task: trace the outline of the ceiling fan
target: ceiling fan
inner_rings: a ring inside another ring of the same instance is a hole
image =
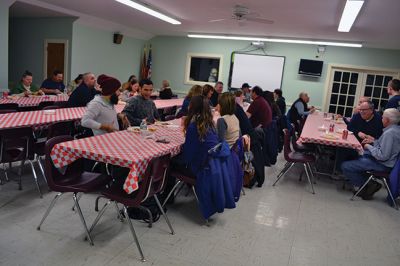
[[[229,20],[233,20],[237,21],[239,26],[244,26],[246,21],[247,22],[254,22],[266,24],[272,24],[275,22],[264,18],[260,18],[258,13],[254,12],[251,12],[247,7],[240,5],[235,5],[233,8],[233,12],[231,17],[229,18],[225,18],[210,20],[208,22],[212,23],[224,21]]]

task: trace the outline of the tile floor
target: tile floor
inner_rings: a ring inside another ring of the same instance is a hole
[[[214,216],[210,227],[204,226],[192,194],[187,197],[182,193],[174,206],[169,207],[168,214],[177,235],[169,235],[166,223],[161,219],[151,228],[138,221],[133,222],[147,260],[145,263],[140,262],[138,253],[126,222],[122,223],[117,220],[114,208],[109,208],[93,233],[95,246],[89,246],[87,242],[83,241],[84,235],[78,215],[71,210],[72,198],[66,194],[59,200],[42,227],[42,231],[37,231],[36,227],[54,195],[54,192],[47,192],[42,181],[42,189],[46,192],[43,199],[39,198],[28,169],[24,178],[24,189],[18,192],[16,183],[10,182],[0,187],[0,265],[200,265],[289,265],[293,266],[384,265],[400,266],[400,212],[389,207],[383,200],[385,196],[384,190],[377,193],[374,201],[350,200],[351,192],[341,190],[341,184],[323,177],[317,182],[315,196],[310,193],[306,182],[297,182],[301,167],[294,168],[276,187],[272,187],[272,183],[283,164],[282,160],[277,166],[266,169],[268,179],[263,188],[255,188],[246,191],[246,195],[241,198],[236,209]],[[95,195],[85,195],[80,201],[87,223],[91,224],[96,215],[93,209]]]

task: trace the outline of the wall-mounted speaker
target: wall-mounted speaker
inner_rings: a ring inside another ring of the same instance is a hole
[[[116,44],[120,44],[122,43],[123,35],[118,33],[114,33],[113,40],[114,43]]]

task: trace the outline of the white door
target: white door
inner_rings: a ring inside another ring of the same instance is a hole
[[[375,106],[375,109],[380,110],[385,107],[388,100],[387,85],[390,80],[398,77],[398,72],[380,71],[373,71],[364,69],[331,67],[329,86],[327,93],[327,97],[325,102],[324,111],[331,113],[340,114],[347,117],[351,117],[353,109],[358,103],[360,97],[365,96],[370,97]]]

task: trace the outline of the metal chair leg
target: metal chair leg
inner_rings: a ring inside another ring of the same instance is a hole
[[[275,186],[280,179],[292,168],[295,163],[291,163],[290,165],[282,170],[280,174],[278,174],[278,176],[275,182],[274,182],[272,186]]]
[[[303,164],[303,165],[307,178],[312,190],[312,194],[315,194],[313,183],[311,180],[310,175],[308,172],[306,163]]]
[[[314,173],[310,164],[311,163],[306,163],[306,166],[308,166],[309,172],[311,176],[313,183],[314,184],[316,184],[316,180],[314,174]]]
[[[199,200],[197,194],[195,190],[195,188],[196,187],[192,186],[192,190],[196,199],[196,200],[199,205]]]
[[[40,170],[42,174],[43,178],[47,185],[47,179],[45,175],[44,169],[40,158],[41,157],[37,156],[37,162]]]
[[[123,207],[125,215],[127,218],[130,229],[135,242],[141,257],[141,261],[144,262],[146,261],[144,256],[140,245],[136,234],[131,220],[128,215],[128,212],[126,206]]]
[[[167,215],[166,214],[163,208],[160,203],[158,198],[156,194],[154,194],[154,197],[159,209],[164,217],[171,231],[171,234],[174,235],[174,231],[170,222]]]
[[[47,217],[51,210],[54,206],[57,200],[63,193],[59,192],[61,193],[57,193],[56,195],[50,204],[50,205],[46,211],[41,221],[37,227],[37,230],[40,230],[41,226],[42,225],[44,221]]]
[[[109,202],[106,202],[98,214],[90,228],[88,232],[90,234],[93,230],[95,226],[96,226],[100,219],[102,217],[110,203],[111,203],[111,200],[107,201]],[[89,239],[88,238],[86,235],[85,240]]]
[[[373,175],[371,175],[368,179],[357,191],[352,197],[350,200],[354,200],[354,199],[364,188],[370,181],[373,177]]]
[[[164,206],[167,202],[178,186],[178,185],[182,183],[182,181],[178,180],[178,181],[174,186],[167,196],[162,205],[163,208]]]
[[[124,220],[124,215],[120,213],[120,210],[116,201],[114,201],[114,205],[116,209],[117,213],[117,217],[120,221],[121,222],[125,221]]]
[[[28,160],[29,163],[31,167],[32,171],[35,181],[36,185],[40,195],[40,198],[42,198],[42,193],[40,189],[40,187],[38,181],[37,175],[32,161],[30,160]]]
[[[75,204],[76,208],[80,218],[85,230],[87,237],[89,241],[90,245],[94,245],[91,237],[89,232],[84,218],[77,198],[77,193],[73,193],[73,197]]]
[[[393,207],[397,210],[399,210],[398,206],[392,194],[385,178],[383,178],[383,182],[393,203]]]
[[[283,168],[279,174],[278,174],[277,178],[280,178],[283,174],[288,168],[289,166],[290,168],[291,163],[290,162],[286,162]]]
[[[84,193],[77,193],[77,200],[78,202],[81,198],[83,194]],[[72,208],[72,211],[75,211],[75,203]]]
[[[26,161],[21,161],[21,165],[20,166],[18,176],[19,174],[19,190],[22,190],[22,177],[23,169],[25,162]],[[9,165],[11,166],[11,162]]]

